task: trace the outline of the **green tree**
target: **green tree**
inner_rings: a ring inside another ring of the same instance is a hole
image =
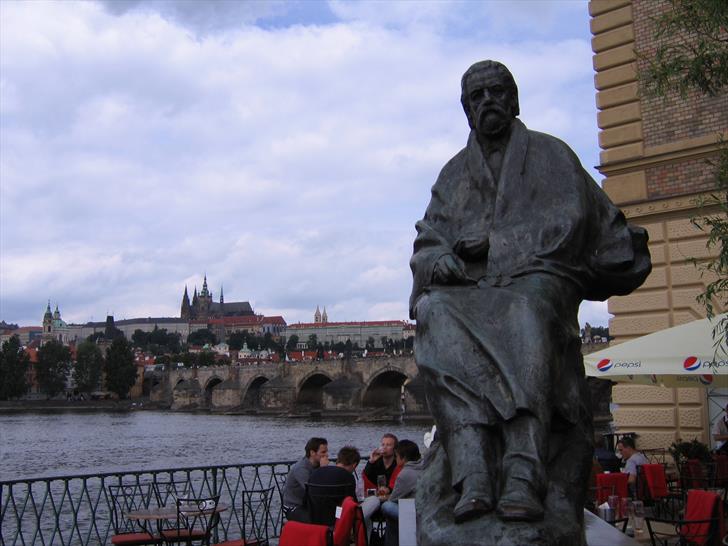
[[[71,361],[71,354],[69,348],[64,346],[60,341],[52,340],[45,343],[38,351],[38,362],[36,366],[36,376],[41,391],[51,398],[65,390]]]
[[[231,333],[229,337],[227,342],[230,350],[240,350],[248,339],[249,335],[247,330],[240,332],[241,331]]]
[[[94,342],[95,343],[99,341],[103,341],[104,339],[104,333],[102,332],[96,332],[93,334],[89,335],[86,339],[86,341]]]
[[[217,341],[216,337],[213,332],[206,328],[204,329],[199,329],[189,334],[187,339],[187,343],[191,345],[197,345],[201,346],[206,344],[215,345]]]
[[[366,340],[365,344],[365,348],[368,350],[373,350],[375,346],[375,341],[374,337],[370,336]]]
[[[297,345],[299,341],[299,336],[292,334],[288,339],[286,343],[286,349],[290,351],[296,349]]]
[[[211,351],[201,351],[197,356],[197,365],[201,367],[211,366],[215,365],[215,353]]]
[[[654,96],[662,97],[678,95],[684,98],[691,91],[710,96],[725,92],[728,81],[728,3],[724,0],[671,0],[669,9],[655,19],[655,37],[658,45],[653,58],[647,58],[648,67],[640,73],[640,79],[646,92]],[[728,305],[728,145],[720,139],[716,159],[707,161],[714,169],[714,189],[708,196],[699,197],[696,201],[700,212],[691,219],[693,225],[708,235],[707,247],[718,254],[710,260],[692,260],[703,275],[711,280],[697,299],[704,306],[709,317],[714,317],[715,304],[725,309]],[[726,333],[728,319],[724,318],[714,328],[713,335],[717,349],[728,349]]]
[[[130,345],[124,337],[114,339],[111,345],[106,352],[105,370],[106,374],[106,388],[112,392],[116,393],[121,399],[126,398],[137,377],[137,368],[134,362],[134,356]]]
[[[671,0],[669,8],[655,19],[655,36],[658,46],[653,57],[646,59],[648,66],[641,74],[641,79],[646,89],[654,95],[663,96],[676,92],[685,97],[691,89],[712,96],[719,94],[728,83],[728,39],[725,34],[728,27],[728,4],[723,0]]]
[[[29,388],[27,378],[27,374],[30,364],[28,355],[22,347],[17,335],[13,335],[12,337],[3,343],[0,349],[0,399],[5,400],[21,396],[27,392]]]
[[[100,349],[95,343],[86,341],[78,345],[76,356],[76,363],[73,369],[73,376],[77,389],[82,392],[89,393],[99,388],[100,384],[104,361],[102,353]]]
[[[316,350],[318,343],[317,335],[315,334],[310,334],[308,338],[307,345],[308,350],[312,350],[310,351]]]

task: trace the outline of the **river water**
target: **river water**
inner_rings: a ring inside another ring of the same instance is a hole
[[[178,467],[293,460],[302,457],[306,440],[312,436],[326,437],[333,457],[342,445],[355,445],[365,457],[378,444],[383,432],[392,432],[399,437],[413,440],[422,448],[423,435],[430,428],[423,424],[348,423],[340,421],[315,421],[266,417],[176,413],[155,411],[103,412],[48,411],[27,413],[0,414],[0,480],[109,472],[120,470],[148,470]]]

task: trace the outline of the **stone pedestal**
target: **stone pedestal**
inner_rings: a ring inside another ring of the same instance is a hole
[[[476,519],[458,524],[454,521],[453,510],[459,498],[451,485],[450,469],[445,452],[440,444],[433,443],[427,455],[424,471],[418,482],[416,500],[418,546],[587,546],[584,531],[584,502],[590,467],[585,463],[590,460],[590,454],[584,454],[593,447],[583,443],[584,431],[575,426],[570,435],[554,435],[552,442],[553,447],[547,467],[549,485],[544,505],[546,512],[542,522],[502,522],[494,511]],[[583,439],[581,444],[572,442],[575,435]]]

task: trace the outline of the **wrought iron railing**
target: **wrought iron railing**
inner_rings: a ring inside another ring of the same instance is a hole
[[[267,526],[270,538],[280,536],[282,488],[291,465],[291,462],[277,462],[149,470],[25,479],[0,482],[0,545],[68,545],[79,546],[108,544],[113,533],[110,514],[112,508],[107,486],[153,482],[187,481],[193,493],[200,497],[219,495],[220,501],[230,508],[220,514],[220,521],[215,530],[215,541],[233,540],[243,536],[242,491],[275,487],[277,494],[274,494]]]

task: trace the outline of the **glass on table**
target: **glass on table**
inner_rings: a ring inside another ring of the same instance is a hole
[[[378,475],[377,478],[377,494],[386,494],[387,484],[387,482],[386,475]]]
[[[637,535],[642,533],[644,529],[645,517],[644,503],[641,501],[636,500],[632,502],[632,506],[634,530],[635,534]]]

